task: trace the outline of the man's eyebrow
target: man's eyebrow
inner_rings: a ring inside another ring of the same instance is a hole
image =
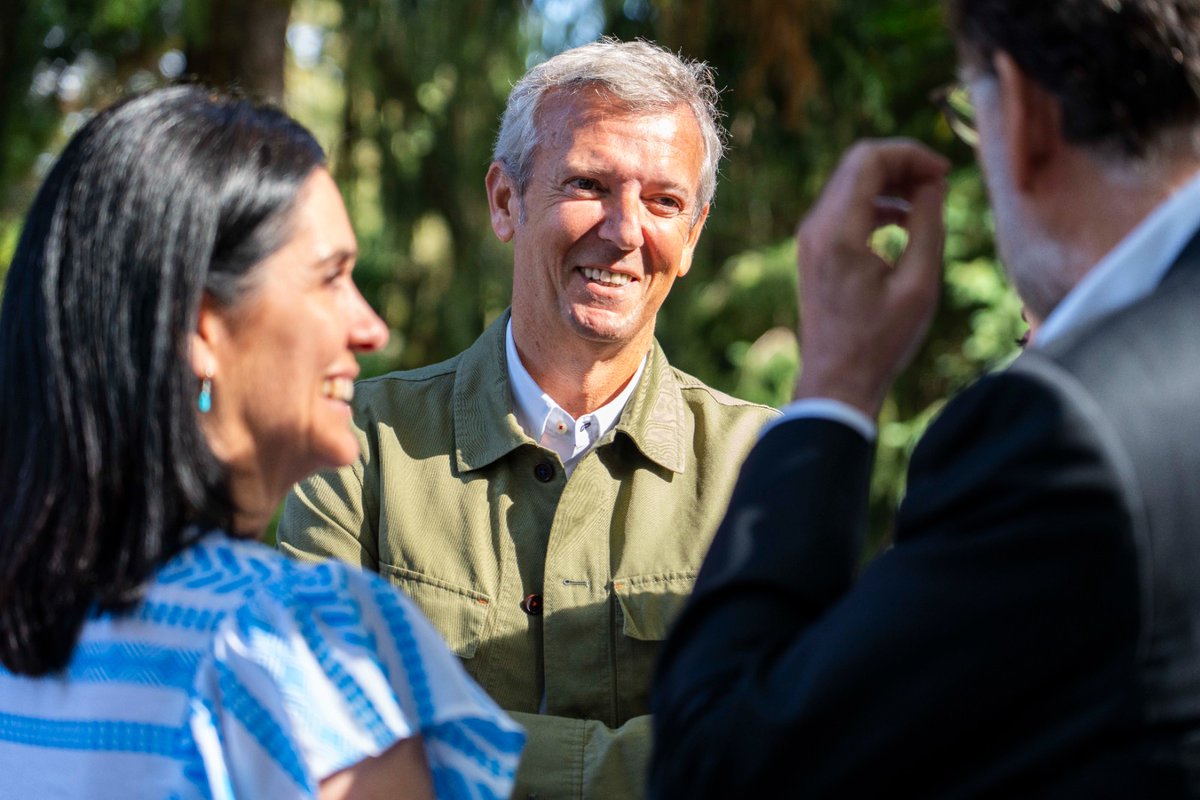
[[[652,185],[655,191],[661,191],[677,193],[690,197],[696,193],[686,185],[673,181],[666,181]]]

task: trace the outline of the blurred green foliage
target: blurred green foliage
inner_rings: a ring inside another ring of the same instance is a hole
[[[957,142],[927,100],[930,90],[954,77],[954,49],[944,29],[939,0],[530,0],[519,4],[495,0],[293,0],[285,70],[286,107],[318,133],[359,232],[361,256],[356,279],[393,331],[388,349],[363,359],[367,374],[439,361],[465,348],[507,304],[511,285],[511,254],[491,233],[483,184],[497,123],[508,89],[529,63],[604,33],[653,39],[714,66],[730,136],[718,193],[689,276],[677,283],[659,318],[658,335],[674,364],[728,393],[776,405],[787,402],[802,355],[797,349],[794,228],[849,143],[862,136],[910,136],[946,152],[955,162],[947,205],[946,282],[939,314],[912,368],[900,378],[881,415],[872,511],[876,542],[885,543],[911,446],[944,399],[979,374],[1011,357],[1022,329],[1018,305],[995,262],[983,188],[969,150]],[[11,259],[22,214],[57,149],[84,118],[120,94],[165,82],[185,67],[180,58],[206,47],[203,0],[46,0],[20,3],[8,35],[0,37],[0,145],[0,276]],[[890,228],[877,235],[875,245],[893,256],[903,245],[903,233]],[[244,8],[283,0],[244,0]]]

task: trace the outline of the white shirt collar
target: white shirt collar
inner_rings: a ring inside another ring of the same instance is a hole
[[[1034,346],[1044,345],[1068,331],[1107,313],[1132,304],[1150,294],[1159,283],[1200,226],[1200,172],[1148,215],[1100,261],[1095,265],[1046,318],[1035,337]]]
[[[509,381],[513,394],[514,412],[518,422],[529,437],[541,445],[558,453],[568,474],[572,472],[579,460],[602,436],[615,427],[624,408],[643,374],[648,358],[644,356],[635,373],[622,391],[605,405],[575,420],[542,390],[523,365],[516,350],[510,319],[506,328],[506,358]]]

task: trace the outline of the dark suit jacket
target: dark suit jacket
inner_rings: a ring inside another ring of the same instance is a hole
[[[872,449],[858,434],[833,421],[811,419],[785,422],[767,433],[749,457],[689,604],[662,654],[654,692],[656,748],[651,784],[656,798],[753,797],[1018,797],[1091,798],[1200,797],[1200,242],[1194,241],[1152,296],[1018,359],[1009,369],[981,380],[949,404],[914,452],[906,497],[896,520],[896,544],[858,575]]]

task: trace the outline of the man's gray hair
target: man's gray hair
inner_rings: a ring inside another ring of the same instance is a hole
[[[718,166],[724,150],[724,135],[716,105],[718,94],[712,71],[706,63],[687,59],[648,41],[623,42],[606,36],[595,42],[563,52],[532,68],[517,82],[509,96],[496,140],[493,159],[503,164],[519,193],[523,193],[531,176],[534,155],[540,140],[536,119],[543,99],[550,90],[575,91],[588,88],[599,89],[619,107],[634,112],[667,110],[683,104],[691,108],[699,125],[705,149],[698,189],[700,202],[694,214],[710,203],[715,193]]]

